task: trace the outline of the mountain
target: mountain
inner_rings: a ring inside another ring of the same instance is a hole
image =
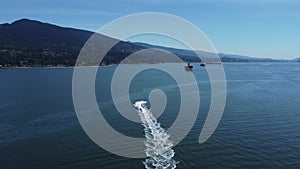
[[[74,66],[78,55],[85,43],[94,33],[89,31],[62,27],[47,23],[26,19],[22,19],[11,23],[0,24],[0,65],[5,67],[16,66]],[[206,62],[210,60],[214,54],[203,51],[194,51],[160,46],[156,46],[144,43],[136,43],[120,41],[100,34],[96,34],[97,39],[98,38],[102,40],[97,42],[97,48],[101,48],[113,43],[118,42],[106,55],[102,61],[102,65],[117,63],[119,63],[133,53],[131,61],[124,61],[124,63],[154,63],[175,62],[179,61],[172,58],[170,53],[165,52],[163,51],[168,51],[179,56],[184,62],[202,62],[196,55],[196,53],[204,57]],[[261,62],[278,61],[278,60],[247,57],[247,56],[232,55],[220,53],[221,60],[224,62],[252,62],[250,61]],[[83,62],[78,64],[82,65],[95,65],[95,63]],[[136,51],[147,50],[145,53],[140,53]]]
[[[0,25],[0,65],[7,66],[56,66],[60,65],[67,66],[74,66],[77,57],[81,49],[85,43],[91,36],[94,32],[70,28],[66,28],[42,22],[25,19],[21,19],[10,24],[6,23]],[[121,41],[114,47],[109,52],[103,61],[106,63],[117,63],[128,55],[143,48],[143,47],[135,45],[131,43]],[[102,35],[98,34],[101,40],[102,40],[99,45],[115,42],[118,40]]]
[[[209,61],[213,54],[214,56],[215,54],[203,51],[194,51],[183,49],[175,49],[177,48],[158,46],[145,43],[137,42],[134,44],[148,48],[158,48],[164,50],[166,50],[175,54],[179,55],[184,58],[188,58],[193,61],[199,62],[199,60],[196,60],[196,53],[200,55],[205,58],[206,62],[208,59]],[[247,56],[231,54],[218,53],[218,55],[220,58],[222,62],[278,62],[282,60],[277,60],[269,58],[259,58]],[[213,60],[212,62],[218,62]]]
[[[299,62],[300,62],[300,57],[295,59],[292,61]]]
[[[92,32],[86,31],[68,28],[64,28],[46,23],[25,19],[20,20],[16,21],[11,24],[0,24],[0,33],[1,37],[0,42],[1,45],[11,45],[17,48],[35,48],[39,49],[48,48],[54,48],[57,46],[55,45],[70,47],[76,46],[80,46],[85,43],[85,41],[94,33]]]

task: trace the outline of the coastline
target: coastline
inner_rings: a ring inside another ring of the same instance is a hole
[[[53,69],[62,68],[71,68],[80,67],[78,68],[83,67],[108,67],[113,65],[112,63],[111,65],[107,65],[91,66],[16,66],[4,67],[0,67],[0,69],[9,69],[13,68],[16,69],[20,69],[35,68],[48,68],[52,69],[53,67]]]
[[[90,66],[12,66],[6,67],[4,66],[0,67],[0,71],[2,69],[20,69],[37,68],[48,68],[52,69],[65,68],[74,68],[95,67],[109,67],[115,65],[120,65],[118,64],[111,64],[109,65]],[[209,63],[206,63],[206,65],[225,64],[257,64],[261,63],[262,65],[271,64],[299,64],[300,62],[278,62],[274,61],[276,62],[221,62],[217,63],[213,62]],[[172,62],[168,63],[121,63],[119,64],[131,65],[135,65],[152,64],[172,64]],[[202,62],[190,62],[193,64],[199,64]],[[184,64],[186,63],[184,62],[180,62]]]

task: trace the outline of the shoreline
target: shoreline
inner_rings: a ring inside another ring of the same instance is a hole
[[[75,68],[94,67],[109,67],[115,65],[120,65],[118,64],[111,64],[109,65],[90,66],[17,66],[3,67],[5,66],[0,67],[0,71],[2,69],[19,69],[36,68],[48,68],[52,69],[63,68]],[[264,64],[289,64],[287,63],[291,64],[291,63],[295,64],[299,64],[300,62],[222,62],[218,63],[206,63],[206,65],[224,64],[257,64],[259,63]],[[125,63],[120,63],[122,64],[131,65],[135,65],[152,64],[174,64],[172,63],[135,63],[137,64],[129,63],[131,64]],[[202,62],[200,62],[190,62],[193,64],[198,64]],[[185,64],[185,62],[182,62],[182,64]],[[173,63],[176,64],[181,64],[179,63]]]
[[[114,65],[112,64],[113,65],[109,65],[93,66],[16,66],[4,67],[0,67],[0,69],[8,69],[12,68],[19,69],[36,68],[55,68],[53,69],[60,68],[72,68],[79,67],[77,68],[84,67],[108,67]]]

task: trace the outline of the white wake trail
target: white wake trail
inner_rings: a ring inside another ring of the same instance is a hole
[[[165,129],[163,129],[157,121],[157,120],[150,111],[146,108],[145,104],[148,102],[144,101],[138,101],[133,105],[137,108],[143,127],[144,125],[144,130],[146,139],[145,144],[146,148],[145,152],[147,157],[145,161],[143,162],[145,166],[146,169],[175,169],[178,162],[176,162],[173,158],[175,154],[174,150],[172,149],[173,145],[173,144],[169,139],[170,136],[166,133]]]

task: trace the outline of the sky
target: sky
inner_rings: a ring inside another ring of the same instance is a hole
[[[244,55],[256,57],[267,57],[279,59],[291,59],[300,57],[300,1],[296,0],[86,0],[46,0],[0,0],[0,23],[9,23],[22,18],[26,18],[54,24],[66,27],[70,27],[94,31],[96,31],[103,26],[116,19],[123,16],[135,13],[146,12],[160,12],[172,14],[183,18],[194,24],[208,37],[215,47],[217,51],[223,53]]]

